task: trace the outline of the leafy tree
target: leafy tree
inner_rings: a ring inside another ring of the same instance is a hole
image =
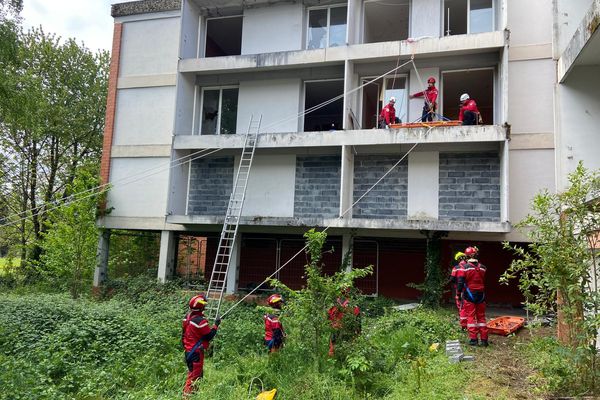
[[[7,91],[0,99],[0,153],[6,157],[0,172],[5,178],[1,188],[5,206],[13,217],[0,220],[0,234],[19,238],[22,259],[33,261],[40,259],[41,249],[40,244],[46,230],[47,210],[61,203],[67,195],[67,188],[73,183],[79,167],[87,162],[98,163],[100,155],[104,120],[109,56],[106,51],[94,54],[71,39],[63,42],[54,35],[44,33],[41,29],[34,29],[26,33],[19,33],[15,61],[4,65],[3,76],[4,86]]]
[[[87,190],[98,185],[99,181],[97,171],[95,169],[81,167],[72,184],[68,184],[67,191],[75,194],[70,203],[52,212],[47,222],[49,228],[42,242],[43,253],[41,259],[44,266],[44,274],[51,283],[69,290],[73,298],[78,298],[85,287],[89,285],[92,277],[95,264],[98,229],[96,225],[96,211],[100,194],[90,195]]]
[[[569,177],[569,188],[561,193],[551,193],[546,190],[533,198],[532,213],[515,226],[525,233],[531,241],[527,248],[505,244],[506,248],[512,248],[518,257],[512,263],[503,277],[504,282],[514,277],[519,277],[519,285],[526,298],[526,306],[537,314],[543,314],[557,308],[560,320],[564,320],[564,324],[559,323],[559,337],[565,340],[578,360],[581,380],[590,379],[593,387],[596,373],[596,340],[600,322],[599,310],[600,306],[600,297],[597,290],[598,256],[595,250],[600,229],[600,171],[587,171],[580,162],[576,169]]]

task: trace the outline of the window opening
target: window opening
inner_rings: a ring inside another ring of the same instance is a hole
[[[442,108],[444,116],[452,120],[457,120],[459,115],[460,105],[459,99],[462,93],[467,93],[475,101],[483,119],[483,124],[490,125],[494,123],[494,71],[490,68],[482,69],[456,71],[447,71],[442,73]]]
[[[307,35],[307,49],[315,49],[329,47],[341,46],[345,44],[346,40],[347,18],[347,6],[339,6],[337,7],[321,8],[309,10],[308,26]]]
[[[494,23],[493,0],[444,0],[444,35],[457,35],[471,33],[469,34],[487,32],[494,30]]]
[[[364,86],[362,92],[362,128],[365,129],[377,128],[379,115],[382,109],[389,101],[392,96],[396,98],[395,108],[396,112],[396,117],[403,122],[407,122],[407,78],[405,74],[401,76],[390,77],[379,79]],[[362,84],[369,82],[373,78],[363,78]]]
[[[409,20],[410,4],[409,0],[379,0],[375,1],[367,1],[364,5],[364,20],[363,43],[372,43],[390,41],[407,40],[409,33]]]
[[[333,102],[305,115],[304,118],[304,131],[318,131],[341,130],[343,118],[343,97]],[[314,81],[305,83],[305,110],[320,104],[344,93],[344,80],[331,80],[329,81]]]
[[[242,30],[243,19],[241,15],[236,17],[212,18],[206,20],[206,34],[205,57],[213,57],[241,55]]]
[[[201,135],[227,134],[236,134],[238,100],[239,88],[217,88],[215,89],[203,89],[202,94],[202,106]]]

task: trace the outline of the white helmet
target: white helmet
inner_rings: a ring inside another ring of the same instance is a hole
[[[470,99],[470,98],[469,94],[465,93],[460,96],[460,101],[463,102]]]
[[[395,103],[396,102],[396,98],[392,96],[391,98],[390,96],[389,102],[394,102]]]

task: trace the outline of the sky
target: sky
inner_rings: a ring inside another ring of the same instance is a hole
[[[110,14],[111,4],[132,1],[129,0],[24,0],[24,7],[21,13],[23,25],[25,29],[42,25],[44,32],[56,34],[64,39],[75,38],[78,44],[84,43],[92,51],[101,49],[110,51],[112,43],[113,25],[113,20]]]

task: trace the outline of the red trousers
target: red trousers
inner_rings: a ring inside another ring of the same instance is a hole
[[[485,315],[486,303],[484,302],[476,304],[468,301],[465,299],[463,302],[463,307],[467,320],[467,324],[468,334],[470,339],[477,339],[479,334],[481,340],[488,340],[488,332]]]
[[[456,305],[458,310],[460,326],[465,329],[467,328],[467,318],[460,296],[456,295],[455,298]]]
[[[197,380],[203,376],[204,352],[200,350],[199,355],[199,361],[191,363],[191,370],[188,365],[188,373],[183,392],[184,393],[184,397],[194,392],[194,384]]]

